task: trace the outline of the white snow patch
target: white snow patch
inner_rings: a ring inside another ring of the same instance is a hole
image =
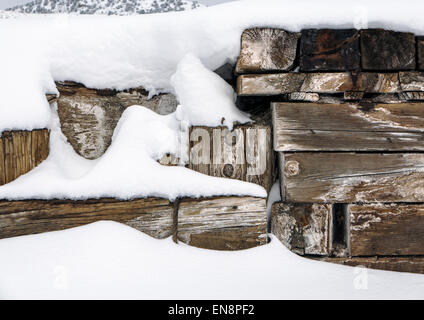
[[[0,298],[49,299],[197,299],[313,299],[424,299],[424,275],[360,269],[360,273],[350,267],[310,260],[294,255],[273,236],[270,244],[247,250],[227,252],[199,249],[182,244],[176,245],[171,239],[157,240],[126,226],[112,222],[100,222],[69,230],[0,240],[0,255],[2,259],[0,266]],[[358,277],[367,277],[367,288],[357,287]]]

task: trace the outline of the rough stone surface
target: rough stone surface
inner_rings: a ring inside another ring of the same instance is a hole
[[[300,50],[300,69],[303,71],[341,71],[358,70],[360,67],[359,32],[354,29],[306,29],[301,31]]]
[[[403,91],[424,91],[424,73],[422,72],[400,72],[399,75],[399,79],[402,92]]]
[[[416,67],[415,54],[415,36],[411,33],[405,33],[379,29],[365,29],[361,31],[361,45],[362,67],[365,70],[379,70],[383,71],[398,70],[412,70]]]
[[[142,105],[158,113],[163,115],[171,113],[177,108],[177,102],[174,96],[170,94],[158,95],[148,100],[148,93],[140,88],[119,92],[112,90],[102,90],[90,89],[74,84],[67,83],[57,85],[61,96],[57,99],[58,107],[58,112],[61,124],[62,131],[76,152],[80,155],[88,159],[95,159],[99,157],[106,151],[110,144],[113,132],[122,114],[127,107],[134,105]]]
[[[280,29],[262,28],[252,28],[244,31],[241,40],[241,52],[236,67],[236,73],[243,73],[269,71],[284,71],[291,70],[294,66],[296,55],[298,38],[301,34],[284,31]]]

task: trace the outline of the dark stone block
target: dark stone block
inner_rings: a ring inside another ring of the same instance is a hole
[[[301,32],[300,51],[300,67],[302,71],[343,71],[358,70],[360,66],[359,33],[356,29],[343,29],[339,30],[333,29],[306,29]]]
[[[418,69],[420,70],[424,70],[424,37],[417,37],[417,52],[418,58],[417,56],[418,62]]]
[[[380,70],[384,71],[401,70],[414,70],[416,65],[415,56],[415,36],[411,33],[405,33],[379,29],[367,29],[365,30],[361,30],[361,44],[362,66],[363,70]]]

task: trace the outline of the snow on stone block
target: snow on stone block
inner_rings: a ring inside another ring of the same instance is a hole
[[[301,31],[300,50],[300,69],[303,71],[340,71],[359,70],[360,66],[359,32],[354,29],[306,29]]]
[[[245,249],[261,245],[266,244],[267,240],[267,223],[266,202],[266,198],[242,197],[218,197],[216,198],[184,199],[180,202],[178,212],[178,223],[177,234],[178,240],[193,246],[207,249],[224,250],[236,250]]]
[[[162,239],[171,236],[174,231],[173,215],[174,211],[174,205],[165,199],[152,198],[138,199],[128,201],[124,201],[108,198],[103,199],[93,199],[81,201],[63,200],[54,200],[50,201],[42,200],[10,201],[0,201],[0,238],[5,238],[18,236],[66,229],[83,225],[103,220],[110,220],[126,224],[155,238]]]
[[[66,82],[57,84],[60,96],[57,100],[58,106],[58,114],[60,119],[62,131],[71,145],[78,154],[88,159],[96,159],[103,155],[111,143],[113,132],[122,114],[126,108],[135,105],[142,105],[159,114],[165,115],[174,112],[177,107],[177,102],[175,98],[172,94],[162,94],[149,99],[148,94],[143,88],[137,88],[123,91],[90,89],[75,83]]]
[[[23,131],[6,131],[0,134],[0,185],[6,184],[14,180],[20,176],[30,171],[46,159],[49,153],[49,138],[50,134],[48,129],[41,129],[43,130]]]
[[[271,231],[287,248],[296,253],[302,255],[329,255],[329,240],[332,205],[328,204],[299,204],[278,202],[273,204],[271,214]]]
[[[415,37],[413,33],[398,32],[381,29],[363,29],[360,34],[361,46],[362,68],[365,70],[379,70],[383,71],[398,70],[414,70],[416,65],[415,56],[416,49],[415,44]]]
[[[241,38],[241,52],[236,67],[236,73],[262,72],[265,71],[287,71],[294,68],[296,59],[297,45],[300,34],[286,31],[281,29],[261,28],[252,28],[244,31]]]

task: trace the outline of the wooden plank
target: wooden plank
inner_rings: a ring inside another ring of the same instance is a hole
[[[242,180],[258,184],[262,186],[269,192],[273,181],[273,165],[274,159],[272,150],[271,133],[271,127],[267,125],[251,124],[253,125],[238,125],[234,127],[233,131],[229,131],[227,127],[211,127],[195,126],[190,129],[189,162],[188,167],[193,170],[212,176]]]
[[[0,134],[0,185],[2,185],[6,183],[6,179],[5,164],[5,153],[4,140]]]
[[[334,94],[349,91],[375,93],[396,93],[401,91],[400,86],[398,73],[375,73],[371,72],[365,73],[332,72],[330,73],[288,73],[266,74],[258,74],[242,75],[237,78],[237,93],[241,96],[269,96],[287,94],[298,92],[305,92]]]
[[[323,203],[387,202],[424,202],[424,154],[388,154],[334,153],[287,153],[280,159],[280,173],[283,177],[281,186],[285,200],[290,202]]]
[[[330,245],[329,240],[331,220],[332,205],[326,204],[297,204],[280,202],[273,204],[271,216],[271,231],[287,248],[296,253],[302,255],[329,255]]]
[[[0,238],[5,238],[23,235],[32,234],[65,229],[79,226],[102,220],[110,220],[123,223],[148,234],[153,237],[162,239],[172,235],[173,231],[173,206],[168,200],[155,198],[147,198],[128,201],[124,201],[113,199],[99,199],[82,201],[62,200],[54,200],[0,201]]]
[[[392,255],[424,255],[424,204],[367,204],[355,205],[357,204],[348,206],[350,221],[350,252],[351,256]]]
[[[267,243],[267,226],[266,199],[262,198],[246,197],[218,197],[216,198],[190,199],[182,199],[178,211],[178,225],[177,234],[178,240],[190,245],[202,248],[220,250],[236,250],[250,248]]]
[[[246,161],[247,168],[246,169],[246,181],[260,185],[264,187],[268,191],[271,189],[273,181],[274,163],[274,155],[272,149],[272,143],[271,126],[266,126],[256,125],[252,127],[245,127],[245,139]]]
[[[353,104],[325,104],[303,103],[287,103],[272,103],[272,111],[274,130],[274,150],[279,151],[424,151],[424,103],[378,104],[367,109]]]
[[[354,257],[350,258],[324,257],[316,258],[318,257],[313,257],[313,259],[327,262],[340,264],[350,266],[361,266],[366,268],[383,270],[390,271],[417,273],[424,274],[424,257],[416,256],[418,257]]]

